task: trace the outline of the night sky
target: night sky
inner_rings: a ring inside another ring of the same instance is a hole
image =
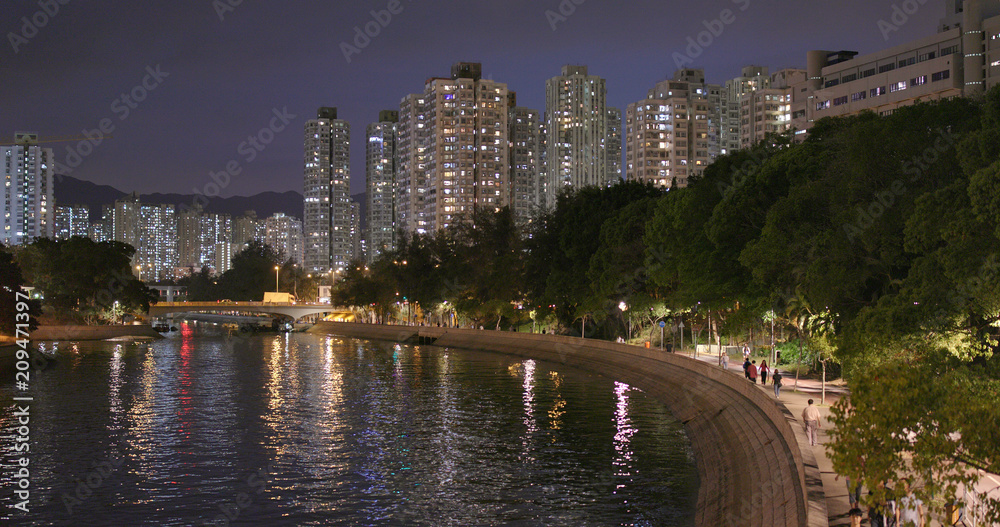
[[[207,188],[210,172],[224,171],[228,163],[240,171],[220,193],[224,196],[253,194],[268,190],[302,192],[303,124],[321,106],[335,106],[352,127],[352,193],[364,191],[364,131],[382,109],[396,109],[403,95],[421,92],[428,76],[448,76],[453,61],[482,62],[484,77],[505,83],[518,94],[519,105],[544,109],[544,80],[558,74],[563,64],[585,64],[593,74],[607,78],[608,104],[621,108],[643,98],[656,81],[671,76],[676,68],[673,53],[685,53],[689,37],[696,38],[726,8],[735,18],[694,61],[693,67],[704,67],[709,82],[722,83],[748,64],[804,68],[809,49],[846,49],[869,53],[934,33],[944,10],[942,1],[929,1],[885,41],[877,22],[892,17],[894,0],[808,0],[611,1],[607,0],[402,1],[389,22],[348,64],[340,44],[354,41],[355,27],[374,22],[370,10],[385,10],[390,0],[341,1],[189,0],[151,0],[139,2],[64,0],[55,16],[44,15],[38,0],[5,0],[0,26],[6,36],[0,50],[0,142],[10,143],[14,131],[36,131],[43,137],[75,136],[104,124],[114,126],[113,135],[80,159],[70,175],[125,191],[189,193]],[[248,139],[270,125],[276,109],[296,116],[251,161]],[[59,163],[71,162],[66,150],[76,142],[51,143]],[[552,25],[545,11],[559,12],[561,2],[570,15]],[[144,82],[153,89],[136,88],[142,103],[120,99]],[[44,27],[24,27],[23,17],[44,22]],[[149,72],[157,68],[167,75],[156,79]]]

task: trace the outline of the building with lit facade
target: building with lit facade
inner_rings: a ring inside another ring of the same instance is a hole
[[[255,210],[245,211],[244,215],[232,219],[232,243],[238,246],[242,249],[249,242],[255,240],[263,241],[265,237],[265,221],[257,218]]]
[[[19,245],[29,243],[35,238],[54,237],[55,227],[54,209],[55,205],[53,194],[54,157],[52,148],[43,148],[37,145],[37,134],[23,132],[15,133],[15,145],[0,147],[0,162],[4,183],[3,190],[4,212],[0,217],[0,242],[7,245]]]
[[[395,195],[396,173],[396,143],[398,131],[399,111],[380,111],[378,121],[369,125],[366,131],[366,220],[367,231],[365,238],[367,247],[366,259],[369,264],[384,253],[393,251],[396,247],[396,202]]]
[[[136,249],[131,264],[140,280],[152,282],[172,279],[178,260],[177,218],[173,204],[143,204],[136,192],[115,202],[114,206],[106,209],[102,231],[106,239],[129,244]]]
[[[660,82],[648,94],[647,99],[628,105],[625,119],[626,179],[651,183],[662,188],[685,187],[690,177],[700,175],[719,154],[720,86],[705,84],[703,70],[684,69],[676,72],[673,79]]]
[[[607,159],[606,164],[608,175],[608,184],[613,185],[622,179],[622,135],[623,117],[622,112],[619,108],[609,107],[607,110],[607,122],[606,149]]]
[[[870,111],[887,116],[898,108],[924,101],[962,97],[977,97],[1000,81],[1000,0],[949,0],[937,34],[866,55],[843,51],[810,51],[807,56],[807,68],[811,100],[807,107],[809,124],[825,117],[844,116]]]
[[[561,191],[567,187],[606,186],[614,182],[614,176],[608,166],[608,109],[606,105],[606,79],[588,74],[587,66],[565,65],[560,74],[546,81],[546,107],[544,120],[546,127],[546,150],[547,202],[552,205]]]
[[[543,210],[545,186],[541,178],[541,113],[537,110],[518,106],[516,92],[509,92],[508,97],[509,159],[508,196],[507,201],[516,219],[521,222],[529,222]]]
[[[264,220],[265,228],[264,242],[274,249],[280,252],[286,259],[290,259],[299,264],[303,261],[303,232],[302,222],[295,218],[281,213],[276,213]]]
[[[435,77],[426,81],[423,93],[408,95],[401,100],[398,126],[397,213],[397,226],[408,232],[433,233],[467,217],[478,207],[497,209],[507,204],[507,182],[509,175],[507,85],[482,78],[482,64],[461,62],[453,65],[450,78]]]
[[[346,265],[353,255],[353,242],[351,238],[350,173],[350,126],[348,122],[337,118],[337,108],[323,107],[317,111],[317,118],[306,122],[304,138],[304,211],[305,267],[309,272],[324,273],[330,269]]]
[[[722,95],[720,99],[720,153],[725,154],[732,153],[740,149],[742,133],[741,126],[741,105],[743,97],[757,90],[770,87],[769,69],[765,66],[750,65],[742,68],[740,76],[727,80],[722,89]]]
[[[55,216],[54,237],[58,240],[66,240],[75,236],[88,237],[90,225],[89,214],[89,207],[85,205],[74,205],[72,206],[57,206],[55,209]]]
[[[179,214],[177,220],[178,260],[180,267],[193,267],[196,271],[203,267],[208,267],[219,272],[216,266],[218,262],[216,251],[217,246],[222,243],[232,243],[232,217],[227,214],[203,213],[199,206],[190,210],[186,210]]]
[[[799,69],[783,69],[770,76],[766,87],[750,91],[740,97],[740,148],[748,148],[759,142],[764,141],[768,136],[789,133],[793,128],[792,114],[795,91],[806,85],[807,78],[806,71]]]

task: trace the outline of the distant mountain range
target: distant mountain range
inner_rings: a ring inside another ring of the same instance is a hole
[[[241,196],[208,198],[208,203],[204,206],[205,212],[240,216],[251,210],[255,211],[258,218],[265,218],[279,212],[301,219],[303,218],[303,194],[292,191],[280,192],[266,192],[250,196]],[[68,176],[55,176],[54,192],[57,206],[88,205],[90,212],[90,221],[95,222],[101,219],[103,205],[110,205],[129,194],[108,185],[100,185]],[[151,193],[153,194],[140,194],[140,202],[152,204],[170,204],[191,206],[195,199],[195,195]],[[351,197],[361,205],[361,217],[365,219],[365,193],[360,193]]]

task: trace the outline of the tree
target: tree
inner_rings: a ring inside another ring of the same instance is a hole
[[[544,219],[545,228],[552,232],[529,244],[529,260],[525,266],[533,273],[546,277],[543,291],[537,282],[530,284],[526,287],[534,292],[531,302],[538,306],[554,305],[557,318],[564,326],[573,326],[574,321],[593,314],[600,307],[587,302],[594,298],[589,277],[592,256],[599,251],[601,230],[605,222],[631,203],[648,198],[655,198],[663,195],[663,191],[651,185],[631,181],[621,182],[609,188],[586,187],[573,192],[566,190],[557,200],[555,210]]]
[[[232,257],[232,267],[218,279],[218,296],[237,301],[262,301],[265,291],[270,291],[275,275],[274,268],[280,264],[280,254],[268,245],[257,240],[251,240],[244,249]]]
[[[588,275],[592,292],[586,303],[594,312],[615,313],[620,302],[624,302],[629,314],[622,317],[623,324],[631,325],[631,320],[652,312],[663,304],[662,290],[649,280],[646,249],[644,238],[647,223],[655,210],[658,197],[647,197],[626,206],[604,222],[599,235],[600,245],[590,260]]]
[[[19,324],[27,324],[22,329],[26,332],[32,331],[38,327],[37,317],[41,315],[41,303],[35,299],[27,300],[27,293],[21,289],[25,282],[22,275],[21,269],[10,252],[6,248],[0,247],[0,334],[11,336],[17,336],[15,331]],[[21,301],[26,309],[17,309]],[[18,296],[19,291],[24,296]]]
[[[218,294],[217,287],[210,268],[203,266],[197,273],[193,267],[189,268],[189,273],[185,276],[178,280],[178,285],[186,287],[187,295],[188,300],[195,302],[214,301],[222,299]]]
[[[109,320],[116,302],[124,311],[138,313],[147,311],[150,304],[156,300],[156,294],[134,276],[131,266],[131,260],[135,252],[133,247],[124,243],[108,241],[98,243],[84,237],[73,237],[68,240],[39,239],[22,249],[18,255],[18,261],[24,270],[28,281],[43,292],[45,305],[58,312],[73,311],[89,319]]]
[[[484,323],[491,323],[499,330],[503,318],[519,320],[526,315],[524,311],[523,258],[523,241],[520,229],[516,226],[512,211],[508,206],[496,211],[479,208],[475,210],[469,219],[455,224],[448,234],[452,255],[447,259],[460,264],[447,266],[445,280],[451,279],[452,291],[449,297],[459,311]]]

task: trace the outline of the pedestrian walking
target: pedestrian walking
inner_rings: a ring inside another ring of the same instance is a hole
[[[814,404],[814,399],[808,399],[808,406],[801,412],[806,434],[811,446],[816,446],[818,431],[821,427],[820,416],[820,411]]]
[[[758,371],[756,361],[752,361],[751,365],[748,368],[748,378],[755,384],[757,383]]]
[[[759,373],[762,385],[766,385],[769,369],[766,363],[766,360],[762,360],[761,364],[759,368]]]
[[[848,491],[849,504],[852,510],[859,508],[860,497],[861,495],[862,487],[861,483],[857,483],[856,485],[852,487],[851,480],[849,477],[846,477],[846,484]]]
[[[720,353],[720,363],[722,367],[724,370],[728,370],[728,353],[722,352],[724,353]]]
[[[749,368],[751,365],[751,363],[749,358],[745,358],[745,360],[743,364],[744,374],[745,372],[745,378],[749,380]]]
[[[911,483],[909,479],[903,479],[903,490],[904,496],[898,500],[896,512],[897,521],[897,525],[903,526],[926,527],[923,502],[913,494],[910,488]]]
[[[772,377],[772,381],[775,395],[776,398],[780,398],[780,390],[782,386],[782,375],[780,374],[780,370],[776,369]]]
[[[886,488],[886,499],[880,503],[875,503],[869,508],[868,517],[870,527],[896,527],[896,506],[890,489]],[[881,482],[878,486],[882,487],[884,486]],[[869,496],[874,494],[869,490]]]
[[[745,342],[742,349],[742,350],[745,360],[750,361],[751,351],[749,347]]]

